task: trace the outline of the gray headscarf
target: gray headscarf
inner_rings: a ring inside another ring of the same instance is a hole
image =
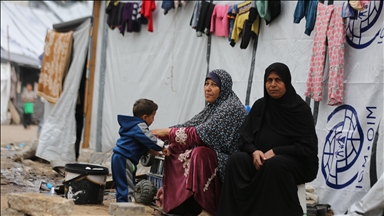
[[[185,123],[173,126],[174,127],[195,127],[198,135],[205,144],[210,148],[216,151],[218,158],[219,169],[221,178],[223,181],[226,161],[230,155],[237,151],[236,144],[240,136],[238,131],[247,114],[246,109],[232,89],[232,79],[229,73],[221,69],[210,71],[214,73],[220,78],[221,84],[219,97],[212,104],[208,104],[203,110]]]

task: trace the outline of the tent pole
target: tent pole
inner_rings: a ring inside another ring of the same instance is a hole
[[[10,63],[10,42],[9,31],[9,27],[7,24],[7,39],[8,53],[8,63]]]
[[[108,34],[107,15],[105,15],[104,18],[102,28],[101,55],[99,85],[98,100],[97,115],[96,142],[96,147],[95,151],[97,152],[101,152],[102,150],[102,126],[103,114],[104,92],[105,81],[106,61],[107,44]]]
[[[82,148],[89,148],[90,132],[91,127],[92,109],[93,98],[94,80],[95,74],[96,56],[98,36],[98,30],[100,17],[100,13],[101,1],[94,1],[93,9],[92,30],[91,41],[92,47],[89,47],[92,49],[89,57],[88,55],[87,69],[86,90],[85,97],[84,102],[85,100],[84,108],[85,120],[83,138]]]

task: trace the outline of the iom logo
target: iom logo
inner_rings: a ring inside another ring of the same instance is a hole
[[[382,23],[383,17],[380,16],[382,13],[384,1],[380,0],[381,1],[370,1],[367,8],[362,11],[358,11],[358,16],[357,20],[349,19],[349,22],[347,24],[347,35],[346,40],[349,45],[354,48],[358,49],[362,49],[367,47],[377,40],[377,44],[382,44],[384,35],[384,29]],[[376,29],[372,28],[376,23]]]
[[[333,126],[326,137],[323,152],[321,169],[327,185],[332,188],[337,189],[343,188],[349,185],[357,179],[358,175],[357,167],[359,166],[356,162],[361,152],[364,139],[364,135],[356,111],[352,106],[347,105],[343,105],[338,107],[328,116],[327,123]]]

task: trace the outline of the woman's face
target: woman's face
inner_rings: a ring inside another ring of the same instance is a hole
[[[220,89],[216,83],[211,79],[207,78],[209,79],[206,79],[204,88],[205,98],[206,102],[211,104],[212,103],[218,98],[220,93]]]
[[[281,98],[286,92],[286,88],[284,83],[282,79],[273,71],[272,71],[267,78],[265,85],[266,87],[267,92],[272,98],[277,99]]]

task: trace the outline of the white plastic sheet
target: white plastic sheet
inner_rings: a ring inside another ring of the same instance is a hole
[[[77,2],[68,8],[60,6],[51,1],[45,1],[45,2],[51,10],[43,10],[31,7],[17,5],[11,2],[1,1],[1,37],[2,59],[7,57],[2,55],[9,51],[11,54],[11,60],[23,64],[27,63],[37,68],[39,67],[39,63],[38,58],[44,51],[45,38],[47,30],[52,28],[52,25],[55,24],[80,18],[92,15],[93,2]],[[36,61],[27,61],[22,58],[19,58],[18,55],[27,57]],[[8,34],[9,36],[9,44],[8,41]]]
[[[344,100],[345,106],[334,107],[326,105],[328,70],[324,74],[324,101],[320,102],[316,127],[319,143],[319,171],[316,179],[312,183],[321,203],[329,203],[336,214],[343,214],[351,204],[359,200],[369,191],[371,183],[376,178],[371,178],[369,174],[374,171],[379,177],[384,172],[383,145],[384,80],[383,45],[384,20],[383,1],[371,1],[368,8],[362,12],[357,20],[346,20],[349,26],[345,48]],[[162,2],[157,2],[157,8],[154,14],[154,33],[148,33],[145,25],[140,33],[125,33],[124,37],[116,30],[108,30],[108,40],[102,126],[102,151],[107,151],[114,146],[118,136],[117,114],[132,114],[132,105],[136,99],[144,97],[154,100],[159,106],[155,121],[150,128],[166,127],[183,122],[199,112],[204,107],[203,84],[206,72],[207,36],[197,38],[195,32],[189,25],[194,4],[190,4],[176,11],[172,10],[165,16],[160,6]],[[314,32],[309,36],[304,34],[306,21],[304,17],[299,24],[293,24],[293,16],[297,1],[281,1],[282,9],[280,16],[268,25],[262,19],[256,57],[250,100],[250,105],[263,95],[263,78],[265,68],[273,62],[282,62],[288,65],[292,74],[292,82],[298,94],[304,97],[312,50]],[[251,62],[253,41],[246,50],[239,49],[239,44],[232,48],[225,38],[212,36],[209,69],[224,68],[231,74],[234,82],[234,90],[244,103],[245,99]],[[96,149],[98,98],[100,58],[100,49],[97,55],[95,85],[92,114],[90,147]],[[379,137],[375,145],[373,139],[377,131]],[[335,184],[333,173],[340,177]],[[98,47],[101,43],[100,29]],[[328,148],[334,148],[335,152],[330,152]],[[334,1],[336,6],[342,3]],[[227,2],[232,5],[238,2]],[[335,129],[341,129],[334,134]],[[311,101],[312,109],[315,104]]]
[[[8,105],[9,100],[11,85],[11,67],[9,63],[5,63],[7,64],[1,64],[1,122],[2,124],[7,121]]]
[[[74,40],[73,51],[73,58],[64,83],[63,91],[58,101],[55,105],[46,104],[46,108],[45,111],[47,115],[44,119],[44,124],[39,139],[39,143],[35,155],[48,161],[56,160],[69,161],[75,161],[75,148],[76,132],[75,109],[80,83],[86,59],[88,48],[90,23],[90,19],[86,19],[75,31],[73,35]]]

